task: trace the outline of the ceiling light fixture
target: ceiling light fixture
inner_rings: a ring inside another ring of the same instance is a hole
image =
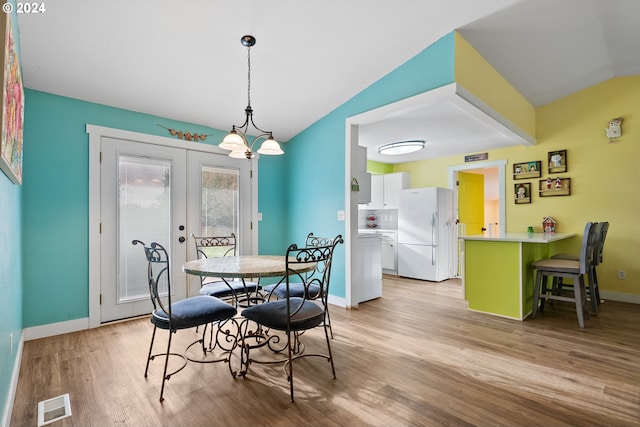
[[[407,140],[405,141],[400,141],[386,144],[379,147],[378,150],[379,153],[385,155],[395,155],[412,153],[421,150],[425,147],[425,140]]]
[[[250,94],[251,86],[251,69],[250,48],[256,44],[256,38],[250,35],[246,35],[241,38],[241,44],[247,48],[248,76],[248,88],[247,90],[248,104],[245,110],[245,122],[239,126],[233,125],[230,132],[218,146],[224,149],[231,150],[229,156],[235,158],[244,158],[251,159],[255,157],[255,153],[253,148],[257,141],[264,138],[264,142],[256,152],[267,155],[280,155],[284,153],[279,144],[273,137],[272,132],[263,130],[257,127],[253,121],[253,110],[251,106],[251,98]],[[258,131],[258,135],[254,137],[250,144],[247,139],[247,133],[250,124]]]

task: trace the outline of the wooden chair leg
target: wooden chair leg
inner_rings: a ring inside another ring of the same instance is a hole
[[[585,306],[583,302],[583,295],[586,295],[583,291],[584,286],[584,282],[581,276],[573,277],[574,285],[574,293],[575,303],[578,320],[579,327],[584,330],[584,310]]]
[[[534,291],[531,316],[534,320],[535,319],[537,314],[538,308],[540,289],[542,281],[542,273],[539,269],[536,273],[535,285],[534,286]]]
[[[593,269],[587,273],[588,284],[589,288],[589,294],[591,306],[591,309],[594,314],[598,314],[598,305],[597,288],[594,279],[594,269]],[[586,291],[585,294],[586,296]]]

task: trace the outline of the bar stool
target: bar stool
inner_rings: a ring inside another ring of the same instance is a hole
[[[596,237],[597,228],[592,222],[588,222],[585,226],[580,253],[579,260],[551,258],[537,261],[531,264],[536,271],[536,276],[531,317],[535,320],[538,310],[539,303],[541,312],[544,308],[544,301],[548,299],[575,303],[579,327],[584,329],[584,319],[589,317],[587,306],[584,276],[591,271],[591,263]],[[547,285],[547,277],[552,277],[556,287],[558,278],[571,278],[574,284],[573,296],[563,296],[554,288]]]
[[[603,262],[603,250],[605,241],[609,226],[609,222],[599,222],[593,254],[589,281],[589,285],[587,288],[587,293],[591,302],[591,308],[594,313],[598,313],[598,307],[601,303],[601,300],[599,292],[599,284],[597,276],[597,271],[596,267]],[[551,256],[554,259],[562,259],[579,260],[579,255],[573,254],[562,253]],[[568,285],[559,278],[557,287],[560,291]]]

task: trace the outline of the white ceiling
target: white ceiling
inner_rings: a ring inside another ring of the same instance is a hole
[[[252,33],[258,41],[251,51],[252,69],[251,101],[257,126],[274,132],[276,139],[286,141],[448,33],[456,29],[536,107],[615,76],[640,74],[640,50],[633,44],[640,40],[640,1],[632,0],[306,0],[247,0],[240,2],[217,0],[147,0],[127,1],[45,0],[46,13],[18,16],[24,84],[27,88],[226,130],[244,120],[243,111],[247,102],[246,49],[240,43],[241,36]],[[435,135],[433,144],[456,146],[462,152],[479,151],[490,148],[491,136],[479,137],[478,123],[459,118],[448,107],[425,108],[420,118],[397,119],[402,130],[407,130],[420,121],[430,125],[423,132]],[[393,139],[401,132],[390,128],[381,132]],[[460,134],[442,126],[449,122]],[[434,145],[426,154],[439,152]]]

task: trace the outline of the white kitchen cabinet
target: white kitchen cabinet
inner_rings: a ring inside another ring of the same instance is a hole
[[[371,234],[360,234],[358,238],[358,243],[356,263],[356,278],[352,286],[354,286],[354,294],[356,302],[358,303],[381,297],[382,293],[381,239],[381,235],[373,233]]]
[[[356,152],[356,167],[353,173],[353,177],[357,180],[359,188],[356,196],[358,205],[371,204],[371,184],[372,176],[367,170],[367,147],[358,146]]]
[[[371,209],[397,209],[399,204],[399,195],[401,190],[410,187],[410,175],[406,172],[395,173],[371,176],[371,202],[361,207]]]
[[[397,232],[382,232],[378,232],[381,236],[381,264],[383,271],[387,273],[396,274],[397,270]]]
[[[383,209],[397,209],[399,206],[399,199],[401,190],[409,188],[410,184],[410,175],[406,172],[400,172],[396,173],[382,175],[384,176],[383,196],[384,198]]]
[[[367,208],[372,209],[382,209],[384,202],[383,193],[384,189],[383,184],[383,179],[384,175],[371,175],[371,194],[370,203],[367,204]]]

